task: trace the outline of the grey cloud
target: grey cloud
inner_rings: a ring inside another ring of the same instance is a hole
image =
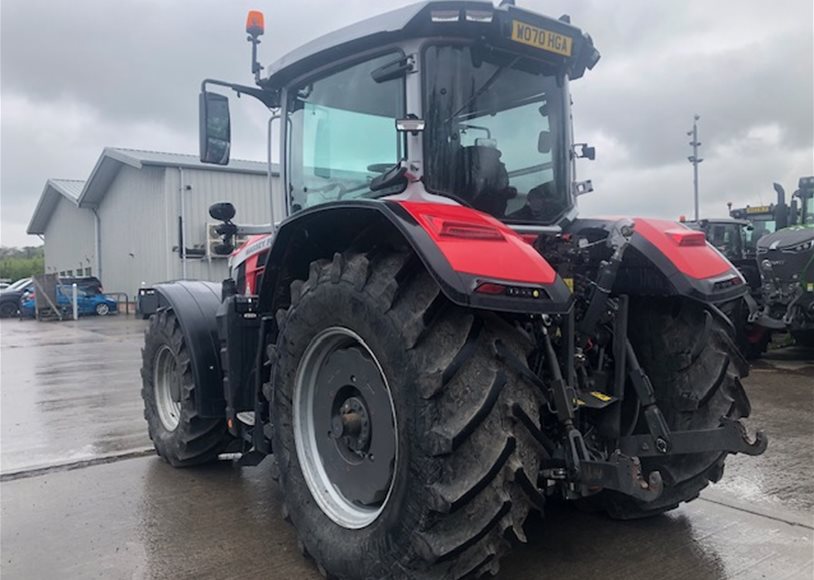
[[[712,212],[728,199],[746,204],[777,179],[791,187],[801,173],[814,173],[814,29],[814,6],[810,0],[777,0],[770,5],[758,0],[685,1],[677,2],[582,0],[518,0],[518,5],[554,16],[569,12],[574,23],[592,34],[604,57],[597,68],[573,85],[577,137],[602,141],[597,162],[581,168],[584,176],[593,178],[599,191],[584,199],[583,212],[642,213],[672,217],[691,208],[687,136],[693,113],[700,112],[703,147],[702,184],[705,205]],[[3,0],[0,24],[2,90],[2,175],[0,179],[3,243],[32,243],[22,233],[47,177],[85,177],[105,145],[194,152],[197,141],[197,91],[202,78],[214,77],[250,83],[249,50],[242,29],[248,8],[265,9],[267,31],[260,49],[265,64],[316,36],[371,15],[405,4],[410,0],[261,2],[245,0],[79,0],[72,2],[37,0]],[[260,104],[248,99],[233,105],[235,157],[263,159],[266,113]],[[779,143],[747,142],[756,128],[777,126],[782,139]]]

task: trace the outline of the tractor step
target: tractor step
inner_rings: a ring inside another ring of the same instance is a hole
[[[244,411],[242,412],[238,412],[236,415],[237,420],[241,423],[248,426],[255,426],[255,413],[252,411]]]

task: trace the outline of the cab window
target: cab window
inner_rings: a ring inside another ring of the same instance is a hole
[[[404,155],[403,137],[395,129],[395,120],[405,115],[403,77],[377,82],[372,75],[375,71],[401,57],[401,53],[395,52],[372,58],[311,82],[289,89],[288,113],[289,187],[289,203],[291,213],[326,202],[363,197],[371,193],[369,187],[371,180],[397,164]]]

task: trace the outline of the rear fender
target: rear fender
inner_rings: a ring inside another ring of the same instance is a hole
[[[289,288],[291,281],[307,278],[309,264],[316,259],[330,259],[337,253],[352,247],[364,252],[377,245],[408,245],[420,259],[450,302],[463,306],[508,312],[529,313],[568,312],[572,303],[571,294],[564,282],[544,259],[507,226],[492,217],[467,207],[429,203],[363,200],[323,204],[296,214],[280,225],[268,256],[260,294],[261,312],[271,312],[290,303]],[[500,295],[476,291],[482,284],[492,284],[492,290],[505,289]]]
[[[197,411],[202,417],[217,418],[225,416],[225,403],[219,354],[219,343],[216,314],[221,302],[221,284],[202,281],[180,281],[156,285],[154,289],[158,299],[158,310],[173,310],[184,336],[192,368],[195,385],[195,400]]]
[[[726,302],[743,296],[748,293],[749,288],[740,272],[720,252],[707,242],[695,245],[695,240],[684,239],[688,235],[695,236],[699,233],[676,222],[644,218],[634,218],[635,227],[614,288],[614,292],[635,295],[680,295],[711,304]],[[576,234],[599,229],[609,232],[615,220],[579,219],[568,230]],[[688,246],[685,241],[692,241]]]

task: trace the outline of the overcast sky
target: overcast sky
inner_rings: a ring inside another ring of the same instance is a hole
[[[643,0],[518,0],[518,5],[557,17],[567,11],[575,24],[590,33],[603,56],[598,66],[572,85],[577,140],[597,145],[597,161],[580,163],[580,178],[592,178],[596,191],[580,199],[582,214],[634,214],[674,218],[692,212],[692,168],[687,160],[693,113],[700,113],[702,215],[725,216],[727,200],[737,205],[772,201],[772,181],[781,182],[790,194],[800,176],[814,174],[814,3],[810,0],[686,0],[674,2]],[[296,2],[227,0],[3,0],[0,9],[0,208],[2,245],[39,245],[39,239],[24,233],[47,178],[86,178],[105,145],[197,154],[197,94],[202,78],[216,77],[250,84],[249,49],[243,30],[247,9],[258,8],[266,12],[266,31],[260,51],[264,65],[314,37],[373,14],[410,3],[403,0],[300,0]],[[233,158],[264,159],[265,109],[252,98],[233,103]]]

